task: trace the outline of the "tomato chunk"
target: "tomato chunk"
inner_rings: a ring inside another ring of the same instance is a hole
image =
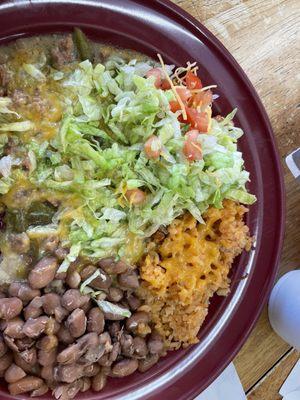
[[[185,102],[189,100],[192,96],[191,92],[187,88],[181,87],[176,87],[176,91],[182,101]]]
[[[203,133],[207,133],[208,132],[209,124],[209,117],[206,112],[199,112],[195,109],[187,107],[186,108],[187,117],[187,121],[191,126],[191,127]]]
[[[202,159],[203,158],[201,146],[199,142],[197,140],[199,136],[199,131],[197,130],[191,130],[184,136],[186,137],[185,142],[183,148],[183,153],[187,159],[188,160],[192,162],[193,161],[197,161]]]
[[[192,72],[190,70],[186,75],[186,85],[189,90],[201,89],[202,87],[202,83],[199,77]]]
[[[155,81],[154,84],[156,88],[160,88],[162,83],[162,76],[163,76],[162,72],[160,68],[152,68],[154,69],[150,69],[146,74],[146,76],[147,78],[152,76],[155,77]]]
[[[169,81],[167,79],[163,79],[161,83],[161,89],[163,90],[167,90],[171,89],[171,85]]]
[[[157,136],[153,135],[148,138],[144,145],[144,150],[147,157],[147,158],[151,159],[155,159],[159,158],[161,151],[162,145],[161,141]]]
[[[139,189],[134,189],[130,190],[127,190],[125,194],[125,196],[129,202],[129,203],[133,205],[137,205],[142,203],[145,201],[146,197],[146,196],[145,192]]]
[[[195,94],[192,100],[192,104],[194,108],[198,107],[199,106],[205,108],[212,103],[213,99],[211,90],[208,90],[204,92],[200,92],[196,94]]]
[[[172,100],[172,102],[171,100],[169,104],[170,106],[170,110],[175,113],[176,112],[180,110],[181,110],[180,104],[179,104],[177,100]]]

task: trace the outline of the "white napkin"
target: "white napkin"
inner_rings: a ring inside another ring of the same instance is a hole
[[[300,360],[299,360],[294,367],[287,379],[282,386],[279,392],[282,397],[283,395],[283,400],[300,400]]]
[[[241,383],[233,363],[231,363],[213,383],[203,392],[194,400],[247,400]]]

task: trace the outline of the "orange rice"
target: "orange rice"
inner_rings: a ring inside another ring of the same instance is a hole
[[[243,216],[248,211],[245,207],[232,201],[225,200],[222,209],[210,208],[204,215],[205,224],[200,224],[188,213],[182,217],[175,219],[169,227],[166,236],[161,232],[156,232],[148,246],[148,251],[140,266],[140,272],[142,280],[140,294],[151,311],[152,320],[158,332],[164,337],[167,348],[174,349],[197,343],[197,334],[207,314],[210,299],[214,293],[225,296],[229,291],[230,282],[228,275],[234,258],[241,253],[244,249],[249,250],[251,246],[251,241],[248,228],[243,221]]]

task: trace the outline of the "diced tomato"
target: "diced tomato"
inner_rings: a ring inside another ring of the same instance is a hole
[[[206,112],[199,112],[195,109],[187,107],[186,108],[187,118],[187,122],[190,123],[191,127],[203,133],[207,133],[208,132],[209,124],[209,118]]]
[[[210,105],[212,104],[213,100],[213,95],[211,90],[207,90],[206,92],[205,90],[202,101],[202,106],[205,108]]]
[[[168,80],[167,79],[163,79],[161,85],[161,89],[163,90],[167,90],[171,89],[171,86]]]
[[[202,83],[199,77],[192,72],[190,70],[186,75],[186,85],[189,90],[201,89],[202,87]]]
[[[125,196],[129,202],[129,203],[133,205],[137,205],[142,203],[144,202],[146,198],[146,193],[139,189],[133,189],[131,190],[127,190],[125,194]]]
[[[199,131],[195,129],[192,129],[187,132],[186,131],[185,137],[189,139],[190,140],[194,141],[197,140],[200,133]]]
[[[160,88],[162,83],[162,76],[163,76],[162,72],[160,68],[154,68],[150,70],[146,73],[146,76],[147,78],[153,76],[155,77],[155,83],[154,83],[156,88]]]
[[[176,87],[176,91],[183,102],[187,101],[191,98],[192,94],[191,94],[190,90],[186,89],[188,88],[182,87]]]
[[[176,112],[180,110],[181,110],[180,104],[179,104],[177,100],[172,100],[172,102],[171,100],[169,104],[170,106],[170,110],[175,113]]]
[[[157,136],[153,135],[148,138],[144,145],[144,150],[147,157],[147,158],[151,159],[155,159],[159,158],[161,151],[162,145],[161,141]]]
[[[195,108],[199,106],[205,108],[212,103],[213,99],[212,97],[212,93],[210,90],[206,90],[208,91],[196,93],[193,97],[192,102],[193,107]]]
[[[201,160],[203,157],[200,143],[197,140],[199,136],[199,131],[195,130],[191,130],[184,136],[186,137],[185,142],[183,148],[183,152],[186,158],[190,161],[192,161]]]

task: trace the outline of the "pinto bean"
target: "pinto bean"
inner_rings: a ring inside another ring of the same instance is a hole
[[[81,378],[82,385],[81,386],[80,392],[84,392],[88,391],[91,387],[92,382],[91,382],[90,378],[86,377],[82,377],[84,378]]]
[[[112,364],[112,362],[111,362],[109,353],[105,353],[107,354],[103,354],[98,361],[98,364],[102,367],[110,367]]]
[[[31,338],[36,338],[38,337],[45,331],[47,322],[48,322],[48,317],[44,316],[40,316],[42,317],[34,318],[29,318],[25,323],[23,327],[23,333],[27,336]]]
[[[118,276],[118,282],[120,286],[125,288],[128,289],[137,289],[139,286],[139,281],[137,273],[133,270],[129,270],[129,271],[123,273],[119,275]]]
[[[30,272],[28,276],[28,281],[30,285],[33,289],[40,289],[45,287],[54,279],[58,265],[58,260],[54,257],[49,257],[47,256],[42,258]]]
[[[54,368],[54,377],[59,381],[66,383],[71,383],[75,381],[83,376],[83,368],[81,365],[77,364],[72,364],[68,365],[60,365]]]
[[[84,376],[91,377],[95,376],[96,375],[100,372],[100,366],[97,364],[93,364],[85,366],[84,365],[83,372]]]
[[[58,345],[58,341],[57,337],[53,335],[48,335],[50,336],[45,336],[39,340],[36,344],[36,346],[38,349],[42,349],[46,351],[49,351],[57,347]]]
[[[157,332],[153,332],[149,337],[147,345],[150,353],[153,354],[160,354],[163,352],[164,348],[164,343],[162,338]]]
[[[150,354],[144,359],[139,360],[139,364],[138,368],[139,372],[145,372],[155,365],[158,361],[159,359],[159,355],[157,354]]]
[[[58,247],[54,252],[55,256],[61,261],[65,259],[69,252],[69,249],[61,247]]]
[[[25,337],[25,336],[23,332],[24,321],[21,318],[17,317],[7,321],[5,331],[4,329],[4,334],[12,338],[17,339],[21,339]]]
[[[33,347],[29,349],[27,349],[19,353],[21,358],[23,359],[25,363],[32,367],[33,366],[36,364],[37,360],[37,354],[36,349],[37,348]]]
[[[112,348],[112,345],[111,338],[108,332],[105,332],[100,335],[99,336],[99,340],[100,344],[104,346],[105,350],[105,352],[110,352]]]
[[[80,357],[79,362],[79,363],[84,364],[89,364],[96,363],[102,356],[105,352],[105,348],[102,344],[97,346],[91,347],[89,347],[85,353]]]
[[[54,379],[54,367],[53,365],[50,365],[42,367],[40,374],[40,375],[44,380],[48,382],[52,382]]]
[[[149,314],[143,311],[139,311],[131,315],[131,317],[126,320],[126,328],[128,331],[135,332],[137,331],[139,325],[144,324],[146,325],[150,321],[150,317]]]
[[[96,272],[97,269],[98,268],[93,265],[88,265],[82,269],[80,273],[81,277],[81,280],[84,281],[89,278],[92,274]]]
[[[3,377],[5,372],[12,363],[13,357],[11,352],[7,352],[7,353],[3,355],[0,359],[0,376]]]
[[[103,271],[100,269],[92,265],[88,265],[90,266],[87,266],[82,270],[80,274],[83,281],[85,280],[94,274],[97,270],[100,272],[100,276],[96,277],[93,281],[89,283],[89,287],[90,286],[95,289],[108,289],[110,286],[112,282],[111,278]]]
[[[81,295],[80,291],[75,289],[70,289],[66,291],[62,297],[61,302],[62,306],[66,309],[71,312],[77,308],[80,308],[90,300],[89,296]]]
[[[12,298],[4,298],[0,299],[0,318],[5,319],[3,320],[8,320],[12,319],[16,317],[21,313],[23,306],[22,302],[19,298],[15,297],[10,297]]]
[[[38,353],[38,361],[40,365],[44,367],[47,366],[55,364],[57,355],[57,348],[53,348],[47,351],[43,349],[39,350]]]
[[[54,315],[56,320],[60,323],[68,315],[68,311],[64,308],[62,307],[61,302],[61,298],[58,294],[54,293],[47,293],[42,297],[43,299],[43,306],[44,312],[48,315]]]
[[[66,289],[65,290],[64,282],[60,279],[55,279],[49,283],[44,289],[44,292],[47,293],[55,293],[61,296],[63,295]]]
[[[13,362],[8,368],[5,373],[4,378],[5,379],[7,383],[14,383],[26,376],[26,374],[24,370],[15,364]]]
[[[25,320],[27,320],[30,318],[36,318],[42,315],[43,311],[42,309],[43,303],[43,298],[41,297],[35,297],[35,298],[31,300],[31,301],[23,311],[24,313]]]
[[[66,282],[69,287],[73,289],[77,289],[79,286],[81,282],[81,277],[78,271],[73,271],[67,274]]]
[[[81,308],[85,313],[86,314],[90,313],[89,312],[93,307],[92,301],[90,299],[89,301],[82,305]]]
[[[112,338],[117,338],[121,331],[121,326],[119,321],[115,321],[111,323],[108,328],[109,333]]]
[[[108,258],[105,258],[99,261],[99,263],[98,263],[101,269],[103,269],[106,273],[114,275],[116,274],[120,274],[125,272],[131,267],[123,261],[116,261],[111,257]]]
[[[68,329],[63,325],[61,325],[61,326],[58,332],[57,331],[57,336],[59,340],[59,342],[61,342],[65,344],[70,344],[74,342],[74,338],[71,335]]]
[[[132,294],[128,296],[127,297],[127,301],[131,310],[134,311],[135,311],[142,305],[141,300]]]
[[[117,303],[122,300],[123,296],[123,292],[120,288],[112,287],[110,287],[108,292],[107,299],[110,301]]]
[[[101,274],[94,279],[94,280],[89,283],[89,286],[93,288],[98,290],[107,289],[111,286],[112,281],[109,275],[108,275],[103,271],[99,269],[98,270],[100,273]]]
[[[18,352],[19,351],[18,347],[16,343],[17,340],[6,335],[4,335],[4,340],[8,348],[15,352]]]
[[[99,344],[103,344],[101,341],[102,338],[101,337],[103,334],[99,336],[95,332],[91,332],[86,334],[77,340],[77,343],[82,354],[90,347],[95,347],[99,345]]]
[[[6,355],[6,353],[8,350],[7,346],[4,340],[2,335],[0,335],[0,359],[5,353]]]
[[[98,374],[93,377],[92,382],[92,390],[96,392],[98,392],[102,390],[105,386],[106,385],[107,377],[103,372],[99,372]]]
[[[34,339],[27,337],[25,337],[21,339],[17,339],[15,342],[18,349],[18,351],[22,351],[31,348],[35,343]]]
[[[135,359],[124,359],[122,360],[117,362],[113,365],[112,372],[112,376],[117,377],[124,377],[130,375],[136,371],[138,367],[138,361]]]
[[[133,357],[138,359],[145,358],[148,352],[148,350],[146,342],[143,338],[137,336],[133,338],[133,349],[134,347]]]
[[[80,348],[78,344],[72,344],[72,345],[66,348],[59,353],[57,357],[57,362],[61,364],[67,365],[68,364],[73,364],[79,359],[81,355]]]
[[[109,359],[112,364],[116,360],[120,353],[121,349],[120,343],[119,342],[115,342],[113,345],[113,347],[109,355]]]
[[[40,296],[40,291],[36,289],[31,288],[27,283],[19,282],[14,282],[10,284],[8,291],[10,297],[18,297],[25,304],[26,304],[36,297]]]
[[[53,390],[53,394],[55,398],[55,399],[66,400],[72,399],[76,397],[77,393],[81,390],[82,384],[81,379],[79,379],[74,382],[69,384],[63,384],[58,386]]]
[[[44,382],[44,384],[39,387],[39,388],[32,391],[30,395],[32,397],[38,397],[42,396],[47,393],[49,389],[47,385]]]
[[[98,334],[102,333],[104,329],[105,321],[103,312],[98,308],[100,307],[93,307],[89,312],[87,322],[87,331],[90,332],[95,332]]]
[[[127,357],[131,357],[132,356],[134,351],[133,342],[133,338],[131,335],[123,333],[124,334],[120,337],[121,353]]]
[[[44,312],[48,315],[54,315],[55,313],[56,308],[61,307],[61,299],[59,295],[55,293],[47,293],[42,297],[43,303],[43,308]]]
[[[47,335],[56,335],[58,332],[60,328],[60,324],[54,319],[50,317],[46,325],[45,332],[43,332]]]
[[[67,272],[56,272],[55,276],[55,280],[57,281],[61,281],[61,282],[65,281],[67,276]]]
[[[40,247],[45,251],[48,252],[54,252],[57,248],[59,241],[58,237],[54,235],[51,235],[43,240]]]
[[[20,353],[14,353],[14,361],[16,365],[23,369],[26,373],[31,374],[37,374],[39,371],[39,369],[37,365],[31,365],[26,362],[22,357]]]
[[[66,322],[66,326],[69,330],[71,335],[75,338],[77,338],[81,336],[85,333],[87,321],[84,311],[78,308],[71,313]]]
[[[8,385],[8,389],[11,395],[17,395],[33,391],[41,387],[44,383],[42,379],[34,376],[27,376],[14,383],[12,383]]]

